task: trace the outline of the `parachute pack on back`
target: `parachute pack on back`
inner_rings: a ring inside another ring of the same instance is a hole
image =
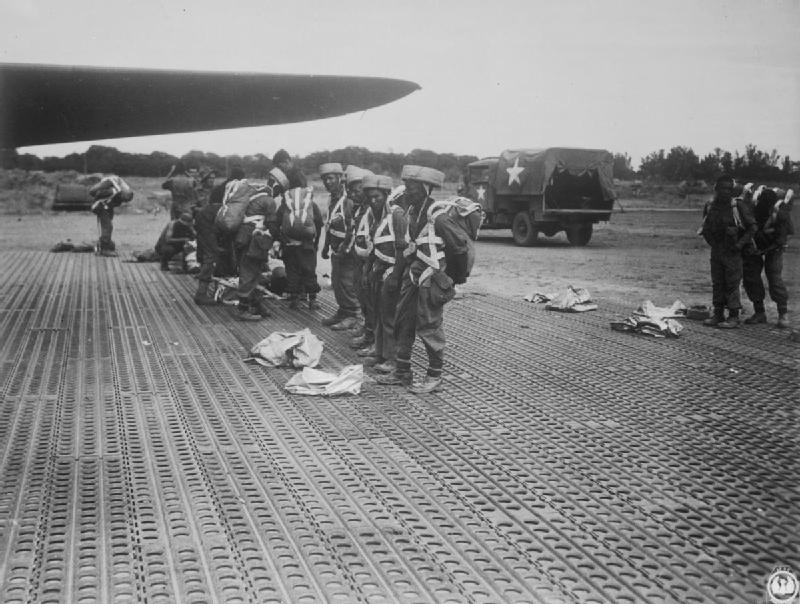
[[[248,183],[246,179],[240,180],[233,180],[226,184],[222,206],[219,210],[215,219],[215,224],[222,232],[231,234],[236,232],[243,223],[246,209],[251,197],[256,191],[254,187]]]
[[[282,234],[286,237],[298,241],[304,241],[313,240],[316,235],[316,227],[314,223],[313,200],[313,187],[297,188],[287,191],[284,196],[284,201],[288,209],[283,215],[281,227]]]
[[[434,203],[431,207],[431,217],[434,219],[445,212],[449,221],[463,231],[467,245],[466,277],[469,276],[474,265],[476,253],[475,245],[483,219],[483,213],[480,205],[465,197],[457,197]],[[448,268],[456,265],[450,259],[452,252],[446,250],[447,268],[445,270],[451,278],[455,277],[449,273]]]

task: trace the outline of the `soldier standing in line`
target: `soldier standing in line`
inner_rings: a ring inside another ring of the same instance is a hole
[[[172,168],[168,177],[162,184],[162,188],[171,192],[172,200],[170,210],[170,214],[171,220],[176,220],[182,214],[186,213],[193,214],[194,208],[198,205],[197,184],[196,176],[197,170],[193,167],[187,170],[183,162],[179,161]]]
[[[361,275],[359,293],[364,319],[364,333],[352,341],[351,347],[358,350],[358,356],[367,357],[365,364],[375,364],[379,361],[375,344],[375,335],[377,323],[377,294],[373,271],[375,257],[373,253],[374,247],[373,237],[386,209],[387,198],[392,188],[392,181],[390,177],[371,174],[365,176],[362,182],[364,201],[360,219],[356,226],[353,242],[353,249],[361,266]]]
[[[375,317],[375,333],[374,354],[376,358],[375,371],[385,374],[393,372],[396,366],[395,315],[397,307],[404,264],[403,252],[407,245],[407,220],[403,185],[391,191],[392,182],[390,177],[377,177],[375,184],[365,179],[365,185],[372,185],[364,189],[374,209],[378,205],[383,206],[373,234],[372,263],[369,278],[372,294]]]
[[[320,165],[319,170],[324,187],[329,194],[329,199],[325,227],[325,241],[321,255],[323,259],[331,258],[331,282],[337,306],[335,313],[330,317],[324,318],[321,322],[323,326],[333,326],[349,316],[356,316],[357,310],[353,305],[342,282],[342,256],[338,254],[343,243],[348,237],[348,230],[352,224],[352,202],[347,195],[344,182],[344,172],[340,163],[331,162]]]
[[[742,249],[750,242],[756,227],[750,205],[738,198],[734,198],[734,178],[726,175],[716,179],[714,199],[705,205],[703,223],[700,232],[711,248],[710,262],[712,285],[713,316],[704,321],[704,325],[728,329],[739,327],[741,304],[739,288],[742,280]],[[724,318],[726,306],[728,310],[728,319]]]
[[[406,195],[411,206],[409,210],[409,244],[404,253],[407,259],[403,274],[399,302],[397,307],[395,333],[397,341],[396,367],[393,373],[378,377],[378,383],[388,385],[402,385],[408,387],[409,391],[421,394],[441,390],[445,343],[443,324],[443,306],[454,297],[454,280],[464,283],[468,268],[466,234],[448,220],[446,205],[439,212],[431,195],[433,189],[443,186],[444,174],[437,170],[421,166],[405,165],[401,176],[406,187]],[[411,352],[417,335],[422,341],[429,359],[425,381],[414,383],[411,367]],[[454,266],[447,267],[447,257]]]
[[[784,201],[780,202],[774,189],[762,189],[755,199],[754,214],[757,230],[752,240],[743,250],[743,283],[746,294],[753,304],[754,314],[746,319],[743,323],[750,324],[766,323],[767,319],[764,306],[765,290],[761,275],[763,270],[767,280],[770,297],[777,307],[778,315],[777,328],[789,328],[788,309],[788,292],[782,278],[783,252],[789,236],[793,232],[790,211],[793,192],[791,188],[785,195]]]
[[[332,270],[332,283],[336,300],[338,305],[337,313],[331,317],[323,320],[323,325],[330,326],[333,331],[344,331],[357,326],[360,307],[357,292],[355,255],[352,250],[352,242],[354,227],[354,211],[360,203],[363,194],[362,183],[366,170],[351,165],[344,171],[346,192],[346,199],[337,201],[329,217],[329,226],[323,255],[323,259],[330,249]]]
[[[348,246],[350,253],[354,259],[354,287],[361,314],[353,328],[353,338],[351,342],[351,348],[360,348],[369,343],[364,342],[364,337],[371,328],[366,326],[370,312],[368,308],[369,300],[368,287],[365,280],[365,259],[356,252],[355,245],[357,230],[365,218],[369,222],[368,216],[370,207],[363,189],[363,180],[369,176],[375,176],[371,171],[364,169],[361,181],[354,186],[357,192],[353,197],[354,206],[353,227]]]

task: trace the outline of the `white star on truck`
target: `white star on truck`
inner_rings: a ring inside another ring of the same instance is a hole
[[[508,185],[511,186],[511,184],[515,182],[521,186],[521,182],[519,176],[525,169],[524,167],[519,167],[519,157],[515,158],[514,166],[506,169],[509,175],[509,180]]]

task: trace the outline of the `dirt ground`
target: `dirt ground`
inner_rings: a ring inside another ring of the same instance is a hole
[[[610,222],[597,225],[591,242],[584,248],[571,248],[562,232],[553,238],[540,237],[538,245],[526,249],[513,244],[509,231],[483,231],[477,246],[477,260],[469,283],[461,289],[472,294],[490,293],[512,297],[521,297],[534,292],[553,292],[570,285],[587,288],[598,303],[607,300],[622,303],[633,309],[647,298],[659,305],[669,305],[677,298],[688,304],[709,304],[711,296],[707,244],[695,234],[700,220],[700,210],[637,209],[614,213]],[[97,236],[95,217],[87,212],[58,212],[50,214],[6,215],[0,224],[0,249],[45,250],[58,241],[70,239],[74,242],[92,242]],[[152,247],[167,219],[164,212],[138,214],[130,210],[119,213],[115,219],[114,238],[122,255]],[[784,257],[784,275],[790,294],[789,312],[797,318],[800,310],[800,237],[794,237]],[[319,275],[329,274],[330,262],[319,260]],[[794,223],[800,226],[800,211],[795,207]],[[775,318],[775,305],[768,305],[768,316]],[[751,308],[743,294],[745,313]]]

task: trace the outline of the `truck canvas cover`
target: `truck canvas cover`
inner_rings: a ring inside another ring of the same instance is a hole
[[[615,199],[613,187],[613,155],[605,150],[552,147],[543,149],[529,149],[507,150],[500,155],[496,173],[494,186],[496,194],[504,195],[542,195],[554,172],[567,170],[572,175],[578,176],[590,170],[597,170],[604,201],[610,201]]]

